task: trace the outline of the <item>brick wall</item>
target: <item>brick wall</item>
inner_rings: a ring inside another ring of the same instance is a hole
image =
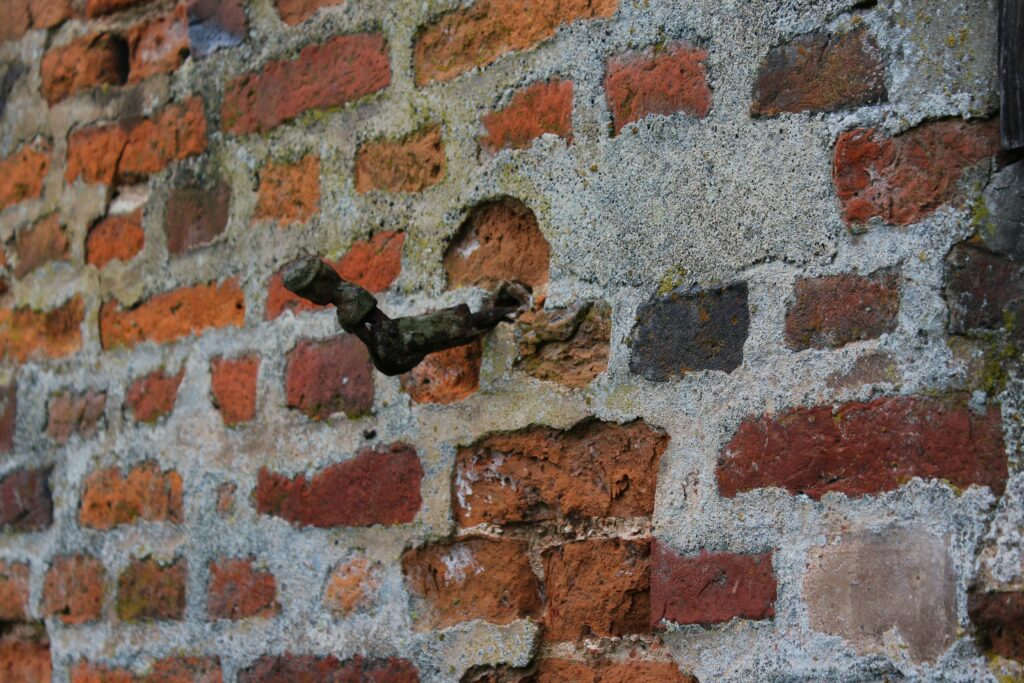
[[[0,30],[0,680],[73,682],[480,681],[1024,680],[1024,372],[1024,160],[998,149],[994,0],[768,2],[625,0],[1,0]],[[476,306],[499,280],[516,279],[533,289],[533,308],[474,344],[436,354],[401,378],[377,374],[362,343],[338,329],[334,316],[283,288],[284,263],[310,252],[374,293],[390,315],[410,315],[461,302]]]

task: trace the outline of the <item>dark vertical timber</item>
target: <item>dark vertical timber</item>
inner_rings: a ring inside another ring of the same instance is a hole
[[[999,0],[999,68],[1001,99],[1001,142],[1004,150],[1024,148],[1024,0]]]

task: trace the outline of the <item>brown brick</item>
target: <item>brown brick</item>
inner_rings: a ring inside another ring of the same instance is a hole
[[[60,24],[72,16],[71,0],[5,0],[0,6],[0,41],[20,39],[29,29],[43,29],[52,28]]]
[[[698,683],[697,678],[682,673],[677,665],[671,662],[636,660],[618,661],[598,660],[577,661],[558,658],[544,658],[539,661],[534,677],[529,679],[535,683],[563,683],[570,681],[581,683]]]
[[[106,217],[97,222],[90,230],[86,238],[85,249],[86,262],[102,269],[112,260],[128,261],[141,252],[144,246],[145,236],[142,225],[143,211],[140,209],[131,214]]]
[[[946,280],[945,295],[950,312],[949,331],[954,334],[965,334],[973,331],[998,329],[1006,327],[1019,334],[1024,320],[1024,267],[1008,258],[991,252],[977,244],[967,242],[954,245],[946,259],[945,276]]]
[[[194,97],[182,103],[169,105],[149,118],[135,118],[109,124],[75,130],[69,137],[65,182],[70,184],[79,178],[90,184],[128,184],[146,179],[150,175],[161,171],[173,162],[203,153],[207,147],[207,127],[202,98]]]
[[[53,519],[53,505],[48,481],[51,467],[29,469],[21,468],[9,472],[0,479],[0,528],[21,532],[40,531],[51,526]]]
[[[322,420],[341,411],[351,418],[370,412],[373,408],[374,394],[373,370],[366,347],[353,335],[344,334],[324,340],[302,340],[288,353],[285,374],[285,393],[288,407],[299,410],[312,419]]]
[[[17,407],[17,383],[13,383],[6,385],[0,385],[0,453],[10,453],[14,451],[16,429]]]
[[[794,495],[803,494],[817,500],[832,490],[853,497],[893,490],[914,477],[945,480],[962,489],[974,484],[991,487],[995,493],[1002,494],[1008,474],[999,406],[990,406],[980,415],[967,405],[967,395],[953,394],[938,398],[908,396],[880,398],[867,403],[847,403],[834,410],[831,406],[792,409],[780,415],[746,419],[723,451],[716,470],[721,496],[732,497],[738,493],[764,487],[782,487]]]
[[[845,222],[849,224],[864,223],[875,216],[888,223],[904,225],[917,222],[943,205],[960,198],[959,183],[965,169],[995,154],[998,150],[998,127],[996,121],[971,122],[949,119],[922,124],[896,137],[887,138],[872,129],[857,129],[841,134],[836,143],[833,167],[833,179]]]
[[[364,449],[349,460],[330,465],[309,478],[301,474],[293,478],[261,468],[253,495],[254,505],[258,513],[280,517],[296,525],[317,527],[393,525],[413,522],[421,505],[420,487],[424,472],[415,450],[406,444],[396,443],[376,450]]]
[[[603,301],[590,301],[574,307],[563,309],[550,309],[522,314],[517,321],[519,364],[527,374],[544,381],[552,381],[574,388],[583,388],[606,370],[610,351],[611,319],[611,307]]]
[[[53,560],[44,580],[42,604],[41,608],[44,615],[58,617],[63,624],[75,625],[95,621],[101,617],[105,588],[106,575],[103,564],[99,559],[85,555],[60,556]]]
[[[979,633],[979,641],[986,650],[1007,658],[1017,660],[1024,660],[1024,592],[978,593],[973,592],[968,595],[968,612]]]
[[[97,529],[108,530],[120,525],[134,523],[140,521],[181,523],[183,519],[183,486],[181,476],[174,470],[163,472],[155,462],[146,462],[129,470],[126,476],[118,466],[93,471],[84,480],[79,522],[82,526]]]
[[[334,6],[340,6],[345,4],[346,0],[275,0],[276,7],[283,21],[292,26],[300,24],[315,14],[320,8]]]
[[[130,347],[145,342],[165,343],[207,330],[232,326],[241,327],[244,323],[245,308],[244,295],[236,278],[230,278],[222,282],[181,288],[157,295],[128,310],[123,310],[114,300],[104,303],[100,312],[100,335],[103,348],[108,349],[124,346]]]
[[[182,620],[185,611],[187,562],[183,559],[177,559],[165,564],[153,559],[133,559],[118,577],[117,614],[119,619],[126,622],[173,620]]]
[[[448,404],[463,400],[477,391],[482,360],[482,343],[478,340],[472,343],[427,355],[423,361],[411,371],[401,375],[401,386],[414,403]]]
[[[261,360],[258,355],[253,354],[233,359],[218,357],[211,359],[211,388],[215,406],[220,412],[226,425],[235,425],[250,421],[255,418],[258,374]]]
[[[210,620],[224,619],[237,620],[253,617],[271,617],[277,614],[280,608],[276,601],[276,580],[272,573],[266,571],[254,570],[251,559],[225,559],[210,564],[210,580],[208,592],[208,611]]]
[[[866,276],[850,273],[818,278],[800,278],[795,285],[795,301],[787,312],[785,323],[785,336],[788,347],[797,350],[812,348],[838,348],[852,342],[877,338],[896,329],[900,302],[900,275],[895,269],[883,269]]]
[[[126,82],[128,73],[128,48],[124,38],[112,33],[98,33],[79,38],[64,46],[49,50],[43,57],[41,65],[41,87],[43,95],[51,106],[63,99],[98,86],[121,85]]]
[[[59,307],[43,312],[27,308],[0,309],[0,357],[14,360],[20,363],[30,359],[38,360],[65,357],[78,351],[82,344],[81,325],[84,315],[84,307],[82,297],[77,295]]]
[[[653,513],[656,481],[660,460],[668,444],[668,435],[638,420],[624,425],[588,419],[568,430],[538,427],[488,436],[457,452],[453,488],[453,505],[456,519],[463,528],[486,522],[497,524],[555,519],[559,517],[625,517],[648,516]]]
[[[323,598],[324,607],[335,616],[343,618],[362,608],[369,606],[372,602],[380,583],[376,566],[371,564],[365,557],[357,557],[336,567],[329,575]]]
[[[610,17],[618,8],[619,0],[527,0],[511,3],[494,0],[477,0],[472,5],[449,12],[420,30],[414,43],[414,60],[416,84],[422,86],[434,81],[448,81],[475,67],[488,65],[506,53],[530,48],[552,37],[560,26],[578,20]]]
[[[651,115],[668,115],[679,112],[698,117],[707,116],[711,106],[711,93],[707,78],[706,62],[708,55],[706,50],[682,43],[673,43],[660,50],[649,49],[615,56],[608,61],[605,87],[613,121],[613,129],[617,133],[627,124]]]
[[[85,13],[88,18],[93,18],[123,10],[142,4],[149,0],[86,0]]]
[[[15,239],[15,247],[18,259],[14,269],[15,278],[22,278],[38,268],[52,261],[67,261],[69,257],[69,242],[59,214],[53,214],[37,222],[27,229],[19,232]]]
[[[440,126],[430,126],[399,140],[383,139],[364,143],[356,152],[355,165],[355,188],[358,193],[366,193],[376,190],[411,193],[419,192],[440,182],[446,174],[446,157]]]
[[[480,139],[481,147],[491,154],[507,148],[520,149],[529,147],[535,139],[545,134],[554,134],[572,143],[573,81],[554,79],[533,84],[517,92],[505,107],[483,117],[482,124],[488,133]]]
[[[43,184],[50,167],[52,146],[47,142],[40,141],[27,144],[0,161],[0,211],[26,200],[41,197]]]
[[[421,630],[440,629],[461,622],[479,619],[498,624],[506,624],[519,619],[538,616],[542,608],[539,582],[530,565],[527,541],[515,539],[470,538],[453,542],[444,542],[410,550],[403,555],[402,564],[408,588],[422,608],[416,610],[418,617],[416,628]]]
[[[19,622],[28,620],[28,612],[30,568],[28,563],[0,561],[0,622]]]
[[[382,34],[356,34],[337,36],[320,45],[307,45],[294,60],[268,62],[261,71],[239,77],[227,86],[221,116],[223,130],[233,134],[265,132],[311,109],[324,109],[343,105],[384,89],[390,84],[391,76],[388,50]]]
[[[884,101],[887,97],[884,75],[884,67],[880,60],[877,44],[864,28],[839,34],[817,32],[799,36],[789,42],[771,49],[761,64],[753,88],[752,116],[770,116],[785,112],[830,112]]]
[[[664,621],[682,624],[713,624],[727,622],[734,618],[759,620],[773,618],[777,588],[772,562],[772,554],[741,554],[703,551],[697,556],[681,556],[655,540],[652,550],[651,571],[651,599],[650,625],[657,628]]]
[[[108,667],[87,662],[78,662],[71,670],[71,683],[222,683],[223,679],[219,662],[216,658],[174,657],[155,661],[147,673],[137,675],[126,669]]]
[[[333,656],[320,657],[287,653],[279,656],[264,656],[258,659],[249,667],[240,671],[238,675],[238,683],[318,683],[322,681],[339,682],[355,681],[370,683],[419,683],[418,672],[411,663],[403,659],[365,659],[360,656],[342,662]]]
[[[446,250],[444,262],[449,287],[475,286],[490,288],[502,280],[517,281],[534,288],[546,285],[549,278],[550,245],[540,230],[534,212],[521,201],[508,197],[482,203],[473,208]]]
[[[130,67],[127,81],[134,84],[154,74],[171,73],[178,69],[190,53],[189,28],[189,18],[186,4],[182,3],[169,13],[141,23],[133,27],[128,34],[128,43],[130,54]]]
[[[225,230],[228,222],[231,196],[230,187],[221,181],[210,187],[200,187],[190,186],[174,189],[169,195],[166,207],[164,228],[167,241],[167,248],[170,254],[179,255],[214,242]]]
[[[296,163],[278,163],[271,161],[259,171],[259,193],[257,205],[253,216],[253,220],[274,220],[283,225],[295,223],[306,223],[318,213],[320,208],[320,159],[313,155],[308,155]]]
[[[218,488],[217,493],[216,510],[218,515],[222,518],[227,518],[231,516],[235,510],[236,504],[236,499],[237,485],[231,482],[224,482]]]
[[[65,391],[51,396],[47,407],[48,415],[46,434],[49,438],[60,444],[65,444],[74,434],[84,438],[91,438],[96,434],[105,411],[107,396],[106,392],[91,389],[83,392]]]
[[[179,387],[184,377],[185,370],[183,366],[177,373],[169,374],[162,369],[133,380],[126,391],[124,405],[130,412],[134,420],[147,423],[153,423],[172,412],[175,406]]]
[[[49,642],[46,631],[41,625],[21,624],[8,629],[0,638],[0,679],[6,683],[44,683],[51,680],[52,670]]]

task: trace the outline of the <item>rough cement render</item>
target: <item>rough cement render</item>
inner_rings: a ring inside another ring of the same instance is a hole
[[[489,663],[527,664],[539,638],[536,624],[463,623],[439,633],[413,631],[399,560],[404,547],[451,531],[449,484],[456,448],[488,432],[541,424],[566,427],[589,415],[620,422],[640,417],[672,435],[659,477],[653,534],[676,551],[774,552],[779,588],[774,620],[672,628],[661,637],[679,666],[704,681],[892,680],[975,681],[992,677],[966,629],[935,663],[915,662],[899,650],[863,656],[840,638],[812,631],[800,589],[809,552],[843,530],[919,527],[946,540],[957,585],[957,616],[966,628],[966,591],[979,571],[1000,583],[1020,584],[1022,473],[1015,474],[998,510],[989,492],[914,481],[897,491],[851,501],[831,493],[818,502],[766,489],[722,500],[713,473],[719,451],[745,415],[825,402],[868,399],[881,391],[915,393],[960,385],[962,372],[944,339],[943,259],[950,246],[970,234],[970,207],[945,207],[907,229],[875,224],[857,235],[843,227],[831,183],[831,142],[842,129],[875,125],[895,133],[932,116],[986,116],[994,110],[994,0],[889,0],[862,11],[841,0],[647,2],[624,0],[614,19],[574,23],[534,50],[504,56],[487,69],[445,84],[414,88],[411,41],[419,25],[458,3],[452,0],[352,2],[323,11],[298,29],[284,33],[270,0],[250,3],[250,39],[213,61],[187,63],[177,74],[149,79],[135,95],[70,101],[49,111],[26,94],[40,86],[37,66],[12,87],[0,133],[0,156],[9,153],[43,122],[61,156],[70,122],[157,109],[173,94],[204,92],[215,111],[231,77],[325,37],[380,26],[392,51],[392,86],[360,106],[308,114],[263,136],[229,138],[211,128],[209,157],[185,162],[149,183],[145,252],[129,264],[112,264],[101,272],[51,263],[30,274],[18,304],[49,307],[76,291],[109,291],[126,305],[178,285],[237,275],[247,295],[247,328],[212,331],[183,343],[100,353],[95,310],[87,310],[83,351],[71,361],[20,368],[18,454],[2,463],[5,471],[27,463],[54,463],[55,526],[46,533],[0,537],[0,556],[12,561],[85,551],[104,558],[112,578],[135,556],[184,557],[189,564],[186,620],[145,626],[100,624],[50,629],[57,681],[66,681],[68,664],[86,657],[132,666],[182,650],[220,654],[226,682],[258,656],[293,650],[309,654],[400,656],[415,662],[423,681],[456,681],[469,667]],[[507,327],[486,340],[480,391],[457,405],[413,407],[396,379],[377,375],[373,415],[313,423],[285,408],[283,362],[297,339],[335,334],[331,312],[262,321],[266,278],[292,256],[306,250],[336,257],[375,230],[406,230],[402,276],[381,302],[388,314],[409,314],[482,297],[480,289],[445,292],[442,254],[472,204],[508,193],[532,207],[551,246],[550,307],[601,297],[613,306],[609,369],[586,389],[572,390],[511,373],[516,343]],[[294,530],[285,520],[256,515],[248,502],[259,468],[310,474],[367,446],[399,440],[415,444],[425,471],[422,508],[416,523],[388,528]],[[742,364],[730,374],[708,370],[656,385],[630,374],[627,341],[636,309],[655,293],[663,276],[680,285],[748,281],[751,318]],[[832,114],[789,114],[755,121],[748,114],[755,69],[770,47],[805,31],[853,27],[867,24],[885,57],[888,103]],[[787,297],[797,277],[900,266],[905,280],[897,330],[835,351],[790,352],[782,338]],[[706,48],[713,102],[707,118],[653,117],[628,125],[614,138],[602,87],[605,60],[611,53],[676,39]],[[74,529],[80,481],[96,467],[134,464],[148,459],[179,470],[189,491],[183,526],[144,522],[103,533]],[[554,74],[574,80],[573,144],[548,135],[529,148],[478,158],[479,115],[507,102],[514,90]],[[416,196],[356,193],[350,164],[359,145],[371,139],[401,137],[434,122],[444,126],[448,168],[446,180]],[[169,260],[160,220],[175,175],[220,171],[234,192],[226,232],[214,246]],[[258,171],[268,159],[297,160],[311,152],[322,157],[321,215],[281,239],[274,226],[251,226]],[[273,621],[207,622],[204,618],[209,559],[254,553],[277,578],[281,613]],[[209,358],[262,350],[256,425],[230,430],[210,408]],[[54,449],[43,436],[46,399],[67,387],[108,389],[107,426],[100,438]],[[0,217],[0,238],[56,208],[64,215],[76,262],[87,226],[104,213],[103,188],[49,186],[48,201],[28,201]],[[383,565],[375,608],[336,622],[319,605],[332,568],[359,555]],[[155,426],[135,425],[120,412],[129,380],[162,367],[186,369],[175,412]],[[834,391],[824,380],[878,349],[891,354],[898,367],[893,381]],[[1012,473],[1021,467],[1023,383],[1013,378],[1001,395]],[[38,65],[44,48],[42,33],[0,46],[0,60]],[[219,485],[236,481],[238,508],[227,520],[214,515]],[[609,647],[624,658],[632,647],[649,657],[645,638],[631,637]],[[63,44],[83,31],[73,21],[57,31],[53,42]],[[43,583],[34,573],[30,604],[38,605]],[[991,550],[977,567],[974,556],[982,543]]]

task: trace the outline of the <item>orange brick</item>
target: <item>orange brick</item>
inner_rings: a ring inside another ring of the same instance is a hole
[[[254,418],[256,409],[256,394],[258,374],[261,360],[258,355],[252,354],[241,358],[229,359],[218,357],[211,360],[211,387],[215,405],[221,413],[224,422],[230,426],[250,421]]]
[[[142,225],[143,211],[140,209],[133,213],[126,215],[109,216],[101,220],[91,228],[86,238],[85,249],[87,262],[101,269],[113,260],[128,261],[140,252],[144,245],[145,236]]]
[[[506,107],[484,117],[482,122],[488,133],[481,140],[482,148],[491,153],[507,148],[519,149],[529,147],[533,140],[548,132],[572,142],[572,113],[573,81],[555,79],[549,82],[536,83],[517,92]]]
[[[29,565],[25,563],[8,562],[0,561],[0,622],[17,622],[27,619],[28,613],[29,587]]]
[[[439,126],[434,126],[414,133],[400,140],[384,139],[370,142],[360,147],[356,154],[355,169],[355,186],[358,193],[365,193],[375,190],[412,193],[421,191],[442,181],[446,171],[446,160],[444,147]]]
[[[293,164],[281,164],[270,162],[261,169],[259,179],[259,199],[254,215],[254,220],[271,219],[283,224],[296,223],[305,223],[319,211],[320,201],[320,158],[310,155]]]
[[[130,54],[130,69],[128,75],[128,83],[136,83],[155,74],[170,73],[178,69],[190,53],[189,30],[189,22],[186,3],[180,3],[171,13],[137,25],[129,32],[128,43]]]
[[[84,315],[84,305],[81,296],[75,296],[63,305],[50,311],[40,312],[28,308],[0,309],[0,357],[21,362],[31,359],[57,358],[71,355],[80,349],[82,344],[81,325]]]
[[[114,467],[97,470],[89,474],[84,481],[79,521],[83,526],[96,529],[107,530],[123,524],[129,524],[139,521],[167,521],[180,524],[183,519],[183,506],[182,479],[176,471],[163,472],[155,462],[147,462],[132,468],[125,476],[120,468]]]
[[[98,86],[125,84],[127,76],[127,45],[121,36],[110,33],[100,33],[83,37],[61,47],[49,50],[43,57],[41,67],[42,93],[50,105],[71,96]]]
[[[42,266],[51,261],[66,261],[68,257],[69,241],[62,225],[59,214],[52,214],[17,234],[15,244],[18,260],[14,270],[15,277],[20,279]]]
[[[51,165],[51,145],[47,142],[35,142],[24,146],[7,158],[0,160],[0,211],[28,199],[38,198],[42,194],[43,183]]]

